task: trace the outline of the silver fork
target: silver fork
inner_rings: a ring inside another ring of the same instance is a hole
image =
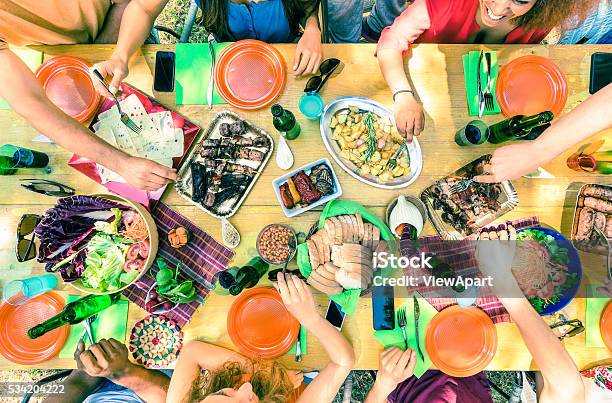
[[[399,309],[397,314],[398,324],[401,328],[404,341],[405,349],[406,350],[408,349],[408,345],[406,331],[407,320],[406,319],[406,311],[405,307],[403,307]]]
[[[609,280],[612,280],[612,268],[611,264],[612,258],[612,244],[610,240],[599,228],[594,225],[593,227],[601,239],[602,237],[608,247],[607,256],[607,275]]]
[[[491,92],[491,86],[492,82],[491,75],[491,56],[489,52],[485,53],[485,57],[487,68],[487,83],[484,92],[485,109],[490,112],[494,110],[494,101],[493,96]]]
[[[467,179],[461,180],[456,183],[450,187],[450,193],[453,194],[459,193],[464,191],[468,189],[470,185],[475,181],[472,177],[471,179]]]
[[[98,81],[104,86],[111,95],[117,108],[120,115],[120,119],[123,124],[135,133],[140,134],[141,132],[141,128],[124,112],[122,110],[118,101],[116,97],[110,90],[108,85],[103,78],[99,72],[95,69],[93,69],[93,74]]]
[[[94,314],[86,319],[84,323],[84,327],[91,345],[95,344],[95,338],[93,333],[92,324],[97,318],[99,314]]]
[[[405,139],[403,143],[395,153],[391,159],[387,162],[386,166],[391,167],[391,169],[395,169],[397,165],[397,160],[398,158],[401,154],[403,150],[407,150],[407,144]]]

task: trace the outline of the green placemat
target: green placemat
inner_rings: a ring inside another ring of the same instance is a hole
[[[43,53],[41,52],[26,48],[10,48],[33,72],[42,64],[43,57]],[[0,96],[0,110],[10,110],[11,108],[7,102],[2,98]]]
[[[467,102],[468,104],[469,116],[478,116],[478,91],[476,70],[477,70],[480,53],[479,51],[473,51],[463,56],[463,63]],[[483,53],[491,53],[491,85],[490,90],[493,96],[494,106],[493,111],[484,110],[483,115],[499,114],[501,110],[497,102],[496,89],[496,85],[498,74],[498,65],[496,52],[492,51]],[[481,83],[483,92],[487,84],[486,61],[484,54],[480,71],[481,77]]]
[[[302,326],[300,326],[299,341],[300,339],[301,347],[301,354],[303,355],[307,354],[308,350],[307,341],[307,330]],[[297,346],[297,340],[288,352],[288,354],[290,354],[295,355]]]
[[[601,336],[599,323],[603,311],[606,306],[612,299],[610,298],[606,298],[600,295],[598,297],[595,285],[587,287],[586,314],[586,321],[585,325],[586,329],[586,343],[587,347],[606,347]]]
[[[414,374],[417,378],[421,377],[431,366],[431,361],[428,356],[425,346],[426,331],[431,320],[437,313],[436,309],[424,299],[417,295],[418,303],[420,308],[419,327],[419,344],[425,360],[421,360],[417,352],[417,362],[415,367]],[[404,350],[404,341],[401,329],[398,324],[397,313],[400,307],[396,307],[396,327],[392,330],[379,330],[374,332],[375,338],[386,348],[394,346]],[[407,321],[406,332],[408,343],[410,349],[416,350],[416,339],[414,323],[413,304],[413,299],[409,298],[403,305],[406,309],[406,317]]]
[[[195,44],[187,43],[185,44],[176,44],[175,75],[176,104],[187,105],[207,104],[207,90],[210,77],[211,61],[208,43]],[[216,61],[218,61],[222,51],[233,43],[218,43],[213,44],[215,51]],[[219,95],[215,86],[213,93],[213,104],[225,104],[226,102]]]
[[[128,301],[121,300],[98,314],[98,318],[92,323],[92,329],[96,341],[105,338],[113,338],[125,344],[125,337],[127,328],[128,308]],[[79,339],[83,333],[84,328],[82,324],[71,325],[70,333],[67,340],[59,354],[59,358],[73,358]],[[68,296],[67,301],[68,303],[80,298],[79,296]],[[86,336],[85,343],[87,347],[90,344]]]

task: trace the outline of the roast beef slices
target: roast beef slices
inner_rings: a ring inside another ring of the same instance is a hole
[[[292,178],[298,191],[301,196],[303,205],[309,205],[315,202],[321,198],[322,194],[316,189],[311,181],[304,171],[301,171]]]

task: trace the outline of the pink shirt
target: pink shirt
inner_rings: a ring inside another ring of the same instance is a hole
[[[416,42],[427,43],[469,43],[469,37],[480,30],[475,18],[479,5],[479,0],[417,0],[409,4],[404,12],[396,18],[393,24],[382,31],[377,50],[386,49],[397,49],[405,52],[411,44]],[[550,30],[536,29],[527,29],[520,27],[513,29],[507,36],[504,43],[539,43],[545,38]]]

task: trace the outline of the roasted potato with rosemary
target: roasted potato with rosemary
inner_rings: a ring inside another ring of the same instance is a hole
[[[332,138],[340,148],[340,157],[355,164],[359,169],[360,175],[371,175],[377,177],[382,182],[387,182],[410,173],[409,157],[405,148],[396,159],[395,167],[388,163],[395,155],[405,140],[397,131],[395,126],[389,118],[380,116],[373,112],[363,111],[353,105],[337,112],[332,116],[329,126],[332,131]]]

